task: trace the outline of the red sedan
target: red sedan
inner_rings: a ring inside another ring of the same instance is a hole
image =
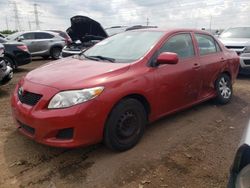
[[[126,32],[113,36],[102,41],[78,56],[62,59],[43,66],[32,71],[19,81],[12,96],[11,102],[14,119],[20,132],[38,142],[52,146],[61,147],[70,147],[85,146],[103,141],[109,148],[122,151],[133,147],[143,135],[146,124],[164,116],[189,107],[212,98],[216,99],[218,103],[225,104],[229,102],[232,96],[232,85],[236,78],[239,66],[239,58],[235,52],[227,50],[220,42],[208,33],[198,30],[154,30],[138,30]]]

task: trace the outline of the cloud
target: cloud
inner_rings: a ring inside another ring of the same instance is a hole
[[[104,27],[108,27],[116,25],[134,25],[138,24],[145,25],[148,19],[150,24],[168,28],[171,27],[186,27],[195,28],[210,27],[210,22],[213,29],[214,28],[223,28],[238,25],[244,26],[249,24],[248,22],[250,14],[250,4],[249,0],[212,0],[208,1],[204,0],[131,0],[111,0],[107,1],[99,0],[94,1],[90,0],[52,0],[16,0],[19,16],[20,24],[22,29],[29,29],[29,21],[33,29],[35,29],[34,6],[34,2],[38,4],[40,25],[42,29],[57,29],[66,30],[70,25],[70,17],[77,15],[83,15],[91,17],[101,23]],[[7,17],[8,27],[11,29],[15,29],[15,18],[13,1],[0,0],[1,7],[0,30],[7,28],[6,19]]]

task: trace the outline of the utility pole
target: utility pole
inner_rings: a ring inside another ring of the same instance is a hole
[[[33,30],[31,28],[31,23],[29,19],[28,20],[29,31]]]
[[[210,15],[210,24],[209,29],[210,27],[210,33],[212,29],[212,15]]]
[[[148,27],[149,23],[149,18],[147,18],[146,26],[147,25]]]
[[[8,19],[6,15],[6,21],[5,19],[6,23],[6,29],[9,30],[9,28]]]
[[[18,30],[22,30],[20,24],[19,18],[19,14],[16,2],[14,1],[13,3],[14,7],[14,11],[15,25],[15,29]]]
[[[39,20],[37,6],[38,6],[35,2],[34,7],[34,11],[35,19],[36,29],[39,30],[40,28],[40,24]]]

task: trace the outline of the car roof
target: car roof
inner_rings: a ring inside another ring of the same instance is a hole
[[[211,35],[209,32],[202,30],[197,29],[181,28],[170,28],[166,29],[162,28],[148,28],[144,29],[139,29],[127,31],[128,32],[137,32],[150,31],[154,32],[153,31],[163,32],[167,34],[168,33],[186,32],[193,32],[206,34]]]

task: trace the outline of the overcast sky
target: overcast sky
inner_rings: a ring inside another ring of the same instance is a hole
[[[1,14],[0,19],[0,30],[8,29],[14,29],[18,27],[15,23],[15,1],[18,12],[20,26],[22,30],[29,30],[29,21],[32,30],[36,29],[34,11],[34,3],[39,4],[37,6],[40,24],[41,29],[55,29],[66,30],[70,25],[70,17],[77,15],[82,15],[90,17],[101,23],[104,27],[108,27],[118,25],[124,25],[128,26],[140,24],[141,25],[146,25],[148,17],[149,25],[156,25],[165,28],[174,27],[203,28],[201,27],[209,28],[211,23],[212,29],[224,28],[232,26],[250,26],[250,0],[153,0],[70,0],[18,0],[12,1],[4,0],[0,0],[0,10]]]

